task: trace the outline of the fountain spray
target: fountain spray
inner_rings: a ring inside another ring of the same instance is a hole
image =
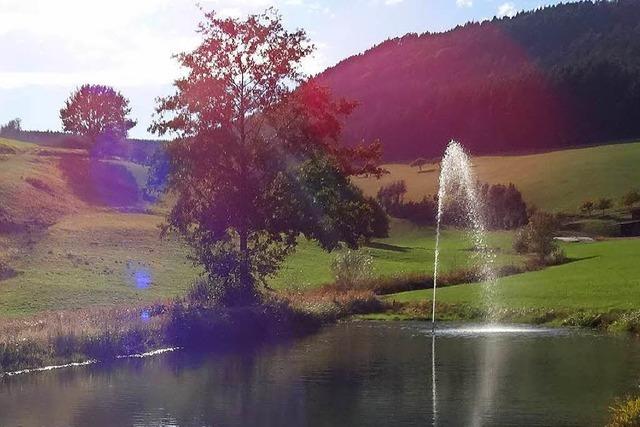
[[[480,274],[486,285],[483,289],[484,302],[490,309],[493,287],[492,285],[496,278],[493,266],[494,262],[494,255],[488,248],[486,241],[486,229],[483,218],[481,205],[476,192],[476,181],[472,171],[470,158],[459,143],[452,139],[447,146],[440,165],[436,235],[436,243],[434,255],[433,291],[432,306],[432,333],[435,334],[435,327],[436,293],[438,274],[440,247],[440,238],[442,217],[447,197],[455,197],[457,201],[462,203],[463,210],[467,215],[471,228],[471,234],[475,250],[480,254],[481,260]]]

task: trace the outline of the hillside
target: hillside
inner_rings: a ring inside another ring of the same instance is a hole
[[[44,147],[36,144],[0,139],[0,290],[0,316],[26,314],[50,310],[157,301],[182,294],[199,274],[187,257],[187,247],[177,238],[160,239],[158,225],[162,222],[166,206],[145,200],[143,189],[147,167],[116,158],[92,158],[85,150]],[[492,157],[474,157],[475,171],[482,180],[495,183],[513,182],[521,189],[527,201],[549,210],[574,209],[584,198],[617,197],[640,183],[640,142],[560,151],[524,156]],[[406,222],[393,220],[390,238],[376,240],[365,249],[374,259],[372,275],[391,277],[432,272],[434,229],[411,226]],[[271,286],[277,289],[306,288],[332,281],[331,264],[335,254],[326,253],[312,242],[301,242],[299,248],[287,261],[278,275],[271,280]],[[407,165],[393,164],[386,167],[392,172],[379,180],[360,178],[355,181],[371,195],[381,184],[398,179],[406,179],[410,199],[434,193],[437,180],[437,165],[427,165],[421,173]],[[468,256],[469,240],[463,231],[449,230],[444,233],[442,259],[443,271],[466,266],[473,259]],[[522,260],[511,248],[512,233],[496,232],[491,235],[491,245],[499,249],[498,264],[519,264]]]
[[[587,199],[595,200],[600,197],[614,198],[615,204],[624,193],[640,187],[640,142],[635,143],[607,145],[586,148],[555,151],[539,154],[519,156],[486,156],[473,158],[474,171],[478,179],[491,183],[514,183],[522,193],[526,202],[546,210],[575,212],[583,201]],[[426,165],[421,173],[405,164],[390,164],[384,166],[390,173],[378,180],[374,178],[355,178],[356,183],[369,195],[375,195],[380,186],[396,180],[405,180],[407,187],[407,197],[416,200],[428,195],[436,194],[439,170],[436,165]]]
[[[160,240],[158,226],[163,220],[161,207],[146,202],[142,186],[146,180],[146,167],[116,158],[92,158],[85,150],[48,147],[0,138],[0,315],[23,314],[41,311],[159,300],[179,295],[191,284],[197,273],[188,259],[185,246],[175,238]]]
[[[475,154],[518,153],[631,138],[640,136],[640,25],[640,2],[633,0],[619,0],[562,4],[519,14],[515,17],[469,24],[441,34],[410,34],[387,41],[359,55],[349,58],[320,74],[316,80],[332,89],[336,95],[357,101],[361,104],[345,126],[345,140],[352,141],[382,139],[386,161],[410,161],[419,156],[440,156],[448,140],[458,139]]]

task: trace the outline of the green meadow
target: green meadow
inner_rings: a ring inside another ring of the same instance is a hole
[[[565,264],[498,279],[492,292],[496,304],[501,307],[515,309],[557,309],[607,311],[613,309],[636,309],[640,304],[640,238],[632,238],[583,243],[567,243],[562,245],[571,262]],[[452,286],[439,289],[437,295],[438,302],[454,304],[460,303],[473,306],[482,307],[482,287],[478,283]],[[387,299],[400,302],[411,302],[431,299],[430,289],[394,294]]]
[[[45,311],[159,301],[182,295],[200,273],[188,258],[188,249],[176,238],[159,239],[159,230],[167,206],[141,201],[142,186],[146,179],[146,167],[123,160],[102,160],[93,165],[101,174],[97,179],[87,166],[86,152],[0,139],[0,227],[10,227],[0,234],[0,260],[14,273],[0,279],[0,316],[27,315]],[[509,307],[581,307],[599,309],[632,307],[640,302],[640,239],[614,239],[590,244],[568,244],[564,246],[571,263],[501,279],[497,286],[499,302]],[[640,143],[561,151],[527,156],[474,158],[478,177],[489,182],[515,182],[528,202],[549,209],[571,209],[584,198],[622,194],[640,181]],[[392,220],[390,238],[373,240],[363,248],[373,259],[370,277],[400,278],[417,274],[432,275],[436,231],[430,227],[416,227],[405,221]],[[331,283],[334,279],[331,267],[335,254],[322,251],[317,245],[302,239],[295,253],[291,255],[278,274],[270,279],[269,286],[277,290],[304,290]],[[381,183],[401,178],[407,181],[411,198],[434,192],[437,177],[433,166],[422,173],[405,165],[389,165],[390,174],[377,181],[357,177],[356,182],[372,194]],[[465,231],[443,230],[441,272],[445,273],[474,265],[477,257]],[[494,232],[489,235],[489,245],[497,254],[496,265],[522,265],[525,259],[512,250],[513,232]],[[443,302],[480,304],[478,286],[473,284],[442,288],[438,296]],[[128,205],[117,208],[106,206],[94,197],[91,185],[113,189],[103,197],[117,198]],[[400,301],[427,299],[427,292],[419,291],[393,296]],[[22,232],[10,231],[16,223]]]

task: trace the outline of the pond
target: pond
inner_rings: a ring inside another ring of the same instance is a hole
[[[614,398],[636,391],[640,372],[640,342],[628,336],[614,336],[582,331],[525,327],[508,327],[487,333],[468,326],[445,325],[433,341],[430,332],[430,324],[417,322],[351,322],[329,327],[314,335],[291,343],[263,347],[250,352],[195,355],[179,351],[142,359],[127,359],[110,363],[18,375],[0,379],[0,426],[129,426],[156,425],[189,426],[339,426],[515,425],[603,425]]]

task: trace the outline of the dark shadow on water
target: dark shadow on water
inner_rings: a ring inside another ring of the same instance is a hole
[[[385,250],[397,252],[408,252],[410,248],[401,246],[394,245],[378,242],[370,242],[365,245],[368,248]]]

